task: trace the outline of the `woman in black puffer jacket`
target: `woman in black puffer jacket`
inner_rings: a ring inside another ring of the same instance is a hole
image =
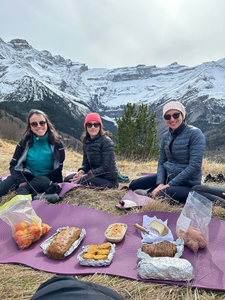
[[[110,137],[110,133],[102,130],[102,123],[99,114],[95,113],[87,114],[84,124],[85,131],[80,139],[83,143],[83,162],[81,168],[79,168],[77,173],[67,176],[64,181],[67,182],[76,183],[86,185],[98,186],[110,188],[118,188],[118,171],[115,160],[114,145]]]

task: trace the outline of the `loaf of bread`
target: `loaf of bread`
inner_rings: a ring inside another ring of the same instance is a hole
[[[168,234],[168,229],[164,224],[159,222],[155,220],[153,220],[150,224],[149,226],[154,230],[155,230],[162,236],[164,236]]]
[[[172,243],[167,241],[163,241],[163,242],[152,244],[143,244],[141,248],[142,251],[148,254],[152,257],[174,257],[177,251],[176,246]]]
[[[59,233],[56,236],[50,244],[48,248],[47,249],[47,253],[48,257],[54,258],[59,260],[63,258],[65,252],[67,252],[73,243],[79,238],[81,231],[82,230],[76,227],[70,227],[65,229],[64,229]]]

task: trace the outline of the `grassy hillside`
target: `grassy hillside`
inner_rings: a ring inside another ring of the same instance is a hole
[[[195,300],[203,300],[224,299],[224,293],[199,289],[194,289],[163,284],[159,284],[140,282],[119,277],[95,274],[93,275],[84,275],[74,276],[78,279],[95,283],[108,287],[116,291],[128,299],[135,300],[167,299],[168,300],[182,299]],[[101,191],[82,188],[78,188],[67,192],[63,198],[62,203],[67,203],[75,205],[79,205],[104,211],[118,216],[145,211],[164,211],[181,212],[182,208],[178,206],[170,206],[167,204],[163,204],[159,201],[144,208],[127,211],[117,209],[115,206],[121,199],[127,191],[123,190],[109,190]],[[54,276],[54,274],[38,271],[23,265],[11,264],[0,264],[0,299],[8,300],[11,299],[30,299],[41,283]],[[121,169],[121,173],[129,176],[130,180],[137,178],[141,175],[141,172],[155,172],[157,167],[157,162],[140,163],[136,161],[117,160],[117,166]],[[7,174],[10,161],[16,146],[0,140],[0,153],[1,157],[0,174]],[[67,171],[74,171],[81,165],[82,155],[67,148],[63,174],[65,177]],[[225,172],[225,165],[220,163],[204,159],[203,166],[203,178],[209,173],[214,175]],[[213,218],[225,219],[225,209],[215,206],[213,209]],[[11,199],[14,195],[13,193],[4,197],[1,204]]]

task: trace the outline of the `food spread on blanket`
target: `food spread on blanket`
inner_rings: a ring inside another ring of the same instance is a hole
[[[127,225],[123,223],[115,223],[110,225],[109,225],[107,229],[106,228],[105,237],[106,237],[108,241],[113,242],[119,242],[123,239],[127,229]]]
[[[143,243],[143,238],[141,247],[138,251],[137,255],[140,260],[138,264],[139,274],[141,278],[146,279],[158,279],[182,281],[190,280],[194,278],[194,271],[193,267],[189,261],[179,258],[182,256],[184,248],[184,241],[181,236],[175,241],[169,241],[165,240],[161,241],[159,238],[157,242],[149,243]],[[151,218],[147,216],[143,216],[143,227],[148,225],[150,229],[154,230],[159,234],[162,239],[169,235],[170,230],[168,226],[166,226],[162,220],[157,220],[157,217]]]
[[[46,224],[42,223],[37,225],[35,222],[31,223],[22,221],[17,224],[16,224],[15,228],[16,232],[14,235],[14,239],[15,241],[18,245],[19,249],[23,250],[24,249],[28,248],[31,244],[37,241],[44,235],[45,235],[50,228],[50,226]]]
[[[65,252],[67,252],[74,242],[79,238],[82,230],[76,227],[69,227],[64,229],[59,233],[57,234],[50,244],[47,249],[47,256],[58,260],[62,259],[64,256]]]

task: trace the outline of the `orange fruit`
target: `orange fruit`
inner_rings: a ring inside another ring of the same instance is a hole
[[[23,236],[19,238],[17,243],[20,249],[22,249],[22,250],[27,248],[31,245],[32,241],[28,238],[25,236]]]
[[[28,225],[29,227],[29,224],[24,222],[21,222],[17,224],[15,228],[16,230],[17,231],[25,229]]]
[[[17,243],[19,239],[23,236],[24,236],[24,232],[22,230],[18,230],[15,234],[14,237],[14,239]]]
[[[42,236],[46,234],[50,228],[50,226],[48,224],[42,223],[41,227],[42,231]]]

